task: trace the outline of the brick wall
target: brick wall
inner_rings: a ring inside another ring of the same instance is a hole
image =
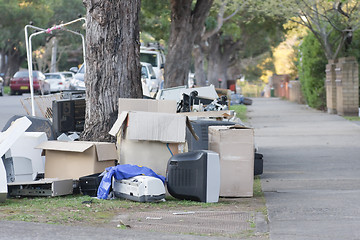
[[[305,102],[302,92],[301,87],[300,81],[296,80],[291,80],[293,81],[289,81],[288,87],[289,89],[289,100],[293,102],[299,103],[300,104],[304,104]]]
[[[328,64],[326,66],[326,71],[325,69],[326,75],[325,85],[326,87],[326,99],[327,109],[328,113],[333,114],[337,114],[337,109],[336,111],[337,106],[336,99],[337,99],[336,92],[336,73],[335,71],[337,60],[329,60]]]
[[[344,58],[340,58],[335,68],[336,78],[335,82],[336,86],[336,110],[339,115],[352,116],[358,116],[359,112],[359,84],[358,63],[354,57],[348,57]]]

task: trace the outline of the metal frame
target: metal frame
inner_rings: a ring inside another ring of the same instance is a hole
[[[35,116],[34,95],[33,82],[33,78],[32,57],[32,48],[31,41],[33,37],[44,33],[51,34],[53,30],[63,30],[72,33],[76,35],[81,36],[82,40],[83,50],[83,54],[84,62],[85,64],[85,40],[83,34],[64,28],[65,26],[70,25],[74,23],[79,21],[83,21],[86,22],[86,18],[79,18],[72,21],[68,22],[64,24],[56,25],[50,28],[46,29],[44,29],[30,25],[26,25],[24,29],[25,29],[25,37],[27,54],[28,64],[29,79],[30,83],[31,104],[32,112],[32,116]],[[31,28],[30,27],[36,30],[38,30],[38,32],[32,33],[29,38],[28,33],[28,28]]]

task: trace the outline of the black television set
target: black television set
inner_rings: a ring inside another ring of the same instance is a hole
[[[166,185],[170,195],[176,198],[184,200],[191,200],[203,202],[218,202],[220,190],[220,167],[219,154],[215,152],[207,150],[199,150],[191,152],[177,154],[171,157],[168,162],[166,176]]]

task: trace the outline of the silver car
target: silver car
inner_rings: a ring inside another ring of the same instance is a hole
[[[75,72],[76,72],[73,79],[71,80],[70,85],[70,89],[73,90],[85,90],[84,76],[85,70],[85,64],[81,64],[83,65],[79,68],[81,69],[77,69],[77,67],[74,67],[69,70]]]

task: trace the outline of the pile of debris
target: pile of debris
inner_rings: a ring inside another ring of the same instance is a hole
[[[117,139],[116,143],[78,141],[77,131],[82,128],[84,103],[82,98],[53,101],[53,121],[34,117],[14,117],[0,134],[0,179],[0,201],[4,201],[6,197],[23,196],[56,196],[80,193],[104,199],[117,197],[143,202],[159,201],[169,194],[177,198],[206,202],[217,202],[220,197],[253,197],[253,176],[262,173],[262,156],[255,157],[253,129],[245,126],[228,107],[227,98],[218,96],[214,88],[210,87],[191,89],[180,88],[163,91],[158,95],[158,99],[119,99],[118,106],[119,116],[109,133]]]

